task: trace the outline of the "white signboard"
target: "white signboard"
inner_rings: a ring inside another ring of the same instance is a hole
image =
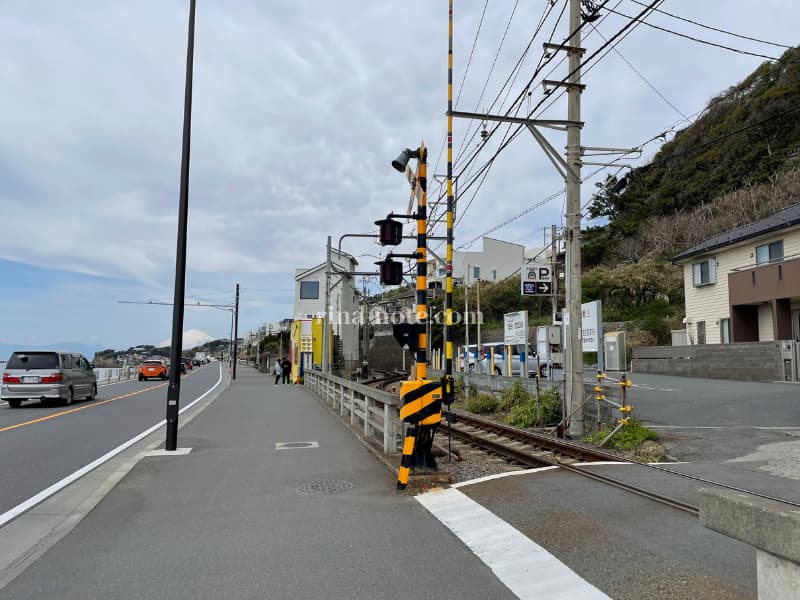
[[[527,344],[528,336],[528,311],[517,311],[519,312],[509,313],[504,315],[504,345]]]
[[[584,352],[598,352],[599,348],[602,348],[603,341],[602,328],[602,319],[601,300],[591,302],[582,304],[581,307],[582,312],[581,316],[582,324],[582,343]]]
[[[602,352],[603,348],[602,321],[602,313],[601,300],[581,304],[582,336],[582,344],[584,352]],[[565,326],[569,324],[569,312],[564,308],[562,321]]]

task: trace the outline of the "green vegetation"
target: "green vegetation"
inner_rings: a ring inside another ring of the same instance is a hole
[[[471,396],[466,402],[466,408],[471,412],[478,414],[489,414],[497,412],[499,405],[499,400],[492,395],[487,393],[482,393],[475,396]]]
[[[557,388],[553,387],[542,390],[539,395],[537,408],[537,396],[525,393],[525,398],[520,397],[517,392],[509,394],[520,401],[510,407],[509,415],[506,420],[510,425],[523,428],[538,426],[554,426],[562,419],[562,403],[560,394]]]
[[[592,265],[637,261],[646,256],[663,260],[696,242],[680,228],[671,227],[673,219],[693,230],[698,225],[711,225],[700,234],[705,237],[731,228],[731,221],[747,222],[760,217],[758,208],[726,206],[726,210],[703,210],[714,200],[741,189],[762,185],[771,185],[776,175],[797,169],[800,143],[800,48],[791,48],[775,63],[764,63],[743,81],[711,100],[700,118],[690,126],[677,132],[672,140],[664,144],[649,164],[633,170],[620,180],[610,176],[599,185],[590,208],[590,218],[607,218],[607,224],[584,231],[584,264]],[[686,218],[700,208],[711,221]],[[783,204],[796,202],[796,195],[792,194]]]
[[[658,434],[654,431],[642,425],[640,421],[632,417],[628,424],[619,431],[606,443],[604,447],[621,451],[634,453],[646,442],[650,441],[654,442],[658,440]],[[586,436],[581,440],[585,443],[593,445],[597,445],[603,441],[609,435],[611,428],[604,428],[594,433]]]
[[[500,404],[501,409],[506,411],[511,409],[514,407],[527,403],[530,399],[530,395],[525,388],[521,381],[514,381],[510,387],[506,387],[501,393]]]

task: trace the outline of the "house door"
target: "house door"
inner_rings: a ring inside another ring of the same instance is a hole
[[[800,341],[800,310],[793,310],[791,314],[792,326],[792,337],[794,341]]]

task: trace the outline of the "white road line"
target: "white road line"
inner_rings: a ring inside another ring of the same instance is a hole
[[[449,529],[489,567],[500,581],[519,598],[535,600],[611,600],[608,596],[582,578],[554,556],[509,524],[458,490],[451,488],[426,493],[415,497],[426,509]]]
[[[667,426],[647,425],[648,428],[655,429],[662,429],[699,430],[748,430],[752,429],[759,430],[765,430],[788,431],[800,430],[800,426]]]
[[[453,488],[458,488],[466,486],[485,482],[512,476],[524,475],[549,470],[557,469],[559,466],[551,466],[541,467],[501,473],[489,475],[466,481],[456,483],[450,486]]]
[[[87,474],[165,425],[166,419],[156,424],[64,478],[56,483],[0,515],[0,527],[48,498],[83,476]],[[202,400],[218,387],[223,378],[222,371],[220,367],[219,379],[211,388],[180,410],[179,414],[184,412]]]

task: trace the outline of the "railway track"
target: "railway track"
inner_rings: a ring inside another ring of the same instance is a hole
[[[365,384],[383,391],[391,392],[390,386],[400,381],[406,380],[409,374],[408,371],[402,371],[398,370],[386,371],[380,370],[374,372],[383,374],[383,376],[371,380],[365,383]]]
[[[544,434],[519,429],[477,417],[461,411],[451,410],[456,422],[450,424],[450,433],[455,437],[473,446],[503,457],[509,460],[529,467],[556,466],[571,472],[624,490],[699,517],[699,510],[697,506],[614,478],[604,474],[589,471],[575,464],[590,461],[634,462],[614,454],[566,440],[554,438]],[[711,484],[731,489],[737,488],[691,476],[690,477]],[[661,468],[660,470],[680,476],[685,474]],[[771,498],[762,494],[754,493],[759,496]],[[644,467],[652,466],[635,463]],[[785,502],[785,500],[770,498]]]

